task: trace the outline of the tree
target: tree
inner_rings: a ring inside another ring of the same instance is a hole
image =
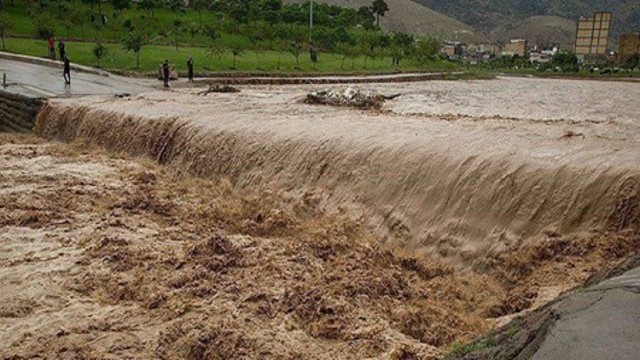
[[[140,52],[144,44],[144,35],[138,30],[132,30],[128,35],[123,41],[123,44],[126,50],[134,52],[136,59],[136,69],[140,69],[139,60]]]
[[[237,57],[242,56],[245,50],[246,46],[242,41],[236,41],[231,45],[230,50],[233,57],[233,65],[232,69],[235,70],[237,69],[236,64]]]
[[[426,38],[418,41],[415,46],[415,52],[414,54],[417,61],[420,65],[425,65],[426,61],[434,57],[438,53],[440,46],[440,44],[438,40],[434,38]]]
[[[131,4],[130,0],[112,0],[112,5],[114,10],[118,11],[121,15],[125,9],[129,9],[131,5]]]
[[[209,0],[191,0],[189,4],[190,4],[190,7],[198,13],[199,21],[201,25],[202,23],[202,12],[205,11],[209,10],[209,8],[211,1]]]
[[[92,51],[97,61],[97,66],[100,67],[100,60],[105,56],[107,52],[107,48],[99,41],[97,41]]]
[[[630,57],[626,59],[624,66],[628,69],[632,70],[638,68],[640,65],[640,55],[639,53],[635,53]]]
[[[344,42],[337,45],[337,51],[343,55],[341,66],[341,69],[344,69],[344,64],[347,59],[351,60],[352,69],[356,68],[355,67],[355,60],[360,53],[360,48],[353,43],[348,42]]]
[[[55,22],[53,18],[49,14],[45,12],[38,12],[33,17],[33,21],[35,28],[35,34],[37,38],[43,39],[47,39],[55,35]]]
[[[1,12],[0,15],[0,39],[1,37],[3,51],[6,51],[5,37],[8,30],[12,28],[13,24],[8,16],[5,12]]]
[[[552,56],[551,62],[554,67],[559,69],[564,72],[574,72],[579,70],[578,65],[578,59],[574,53],[570,52],[559,52]]]
[[[260,12],[262,16],[262,19],[270,23],[276,23],[280,21],[279,16],[283,6],[282,0],[262,0],[260,7]]]
[[[367,61],[368,59],[376,56],[378,49],[382,44],[382,40],[384,35],[382,32],[376,31],[366,31],[361,34],[358,43],[360,52],[364,57],[364,68],[367,69]]]
[[[191,38],[191,45],[193,46],[195,42],[195,37],[201,33],[202,33],[202,27],[195,23],[190,23],[187,29],[187,31]]]
[[[288,52],[294,56],[296,60],[296,69],[300,69],[299,58],[302,52],[306,50],[307,44],[307,34],[299,29],[298,27],[292,26],[287,40],[289,41]]]
[[[219,42],[221,35],[219,31],[214,27],[210,25],[206,25],[203,30],[203,34],[207,36],[209,40],[209,52],[212,56],[217,54],[218,59],[220,59],[224,51],[222,47]]]
[[[357,13],[359,22],[357,23],[360,25],[364,28],[369,30],[373,28],[374,20],[375,22],[375,17],[373,11],[368,7],[364,6],[360,8],[359,8]]]
[[[159,5],[158,0],[141,0],[138,4],[138,8],[141,10],[149,12],[152,18],[156,16],[154,11]]]
[[[179,19],[175,19],[172,23],[172,29],[171,33],[173,36],[174,44],[177,51],[179,47],[179,44],[180,36],[183,30],[183,24],[181,20]]]
[[[385,0],[374,0],[374,1],[371,7],[372,12],[376,15],[376,25],[379,26],[380,21],[380,17],[384,17],[387,11],[388,12],[389,11],[389,7]]]
[[[286,41],[276,38],[276,39],[272,41],[272,48],[277,50],[278,52],[278,57],[276,67],[277,71],[281,69],[281,61],[282,53],[286,51],[287,47],[287,45]]]
[[[389,54],[391,55],[392,59],[392,64],[395,66],[399,66],[402,59],[409,55],[413,52],[413,48],[415,41],[414,37],[405,33],[399,32],[394,33],[390,40]]]
[[[72,7],[69,11],[66,19],[63,23],[68,35],[71,36],[72,30],[79,28],[82,36],[84,36],[85,31],[84,30],[84,24],[87,14],[79,7]]]
[[[175,19],[179,19],[180,15],[181,15],[185,12],[185,8],[184,1],[182,0],[165,0],[165,4],[167,8],[171,10],[174,13]]]
[[[251,45],[251,48],[254,52],[256,56],[256,61],[260,62],[259,56],[264,49],[264,42],[270,39],[271,35],[271,28],[268,23],[262,22],[257,22],[248,28],[248,32],[249,30],[248,38]]]

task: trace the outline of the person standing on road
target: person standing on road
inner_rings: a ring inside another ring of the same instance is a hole
[[[68,57],[66,56],[65,56],[63,62],[64,60],[63,78],[64,76],[65,83],[66,85],[70,85],[71,84],[70,67],[70,62]]]
[[[193,81],[194,73],[194,63],[192,57],[189,57],[188,62],[187,60],[188,74],[188,78],[189,82],[191,82]]]
[[[65,44],[61,39],[58,44],[59,54],[60,59],[64,60],[66,56],[66,53]]]
[[[168,88],[169,86],[170,67],[168,59],[165,59],[165,60],[162,66],[163,77],[164,83],[164,87]]]
[[[49,56],[52,60],[55,60],[56,56],[55,55],[55,42],[53,36],[51,36],[48,38],[48,42]]]

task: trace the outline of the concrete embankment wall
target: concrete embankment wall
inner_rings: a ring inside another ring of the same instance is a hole
[[[374,76],[352,77],[231,77],[224,77],[196,80],[199,83],[211,85],[317,85],[340,84],[356,84],[379,83],[416,82],[443,80],[447,77],[445,73],[434,73],[430,74],[421,74],[388,76]]]
[[[36,117],[45,100],[38,98],[32,98],[3,91],[0,90],[0,132],[31,132],[34,127]]]

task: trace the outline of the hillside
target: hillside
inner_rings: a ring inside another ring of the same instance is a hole
[[[473,27],[433,10],[420,5],[410,0],[387,0],[390,10],[381,20],[380,24],[383,29],[387,31],[398,31],[405,32],[417,35],[434,36],[444,40],[476,41],[485,39],[485,36],[475,31]],[[371,5],[372,0],[319,0],[315,1],[345,7],[358,8]],[[307,0],[285,0],[285,3],[301,3]]]
[[[511,1],[499,0],[487,0],[483,1],[471,0],[412,0],[415,2],[429,8],[447,15],[472,26],[480,31],[501,37],[501,29],[510,28],[515,28],[528,18],[535,16],[555,16],[565,18],[573,22],[581,16],[589,16],[595,11],[613,11],[613,28],[612,35],[614,40],[622,33],[640,30],[640,7],[637,0],[515,0]],[[536,24],[531,21],[525,26],[531,30]],[[545,21],[539,24],[545,27],[549,24]],[[536,29],[535,32],[544,32],[544,29]],[[566,24],[559,27],[565,28]]]
[[[565,18],[554,16],[534,16],[524,20],[515,26],[507,25],[502,28],[497,32],[498,40],[503,41],[516,38],[522,38],[527,40],[531,43],[549,45],[560,44],[566,46],[571,46],[574,42],[576,30],[576,25],[574,21]]]

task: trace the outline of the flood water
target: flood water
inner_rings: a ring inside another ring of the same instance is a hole
[[[389,105],[390,110],[403,114],[431,114],[435,115],[454,114],[476,117],[492,117],[496,116],[522,119],[547,120],[597,121],[635,122],[640,116],[640,83],[617,82],[511,78],[504,77],[496,80],[464,81],[440,81],[412,84],[395,85],[382,91],[397,91],[402,93],[401,97]]]

